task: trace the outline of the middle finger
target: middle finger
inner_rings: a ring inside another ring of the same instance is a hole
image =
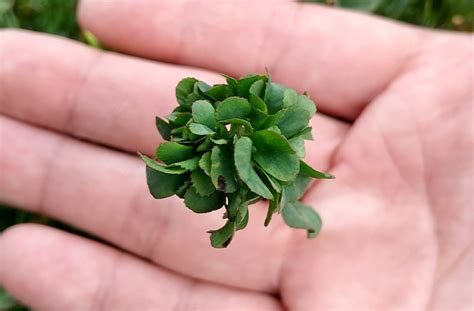
[[[148,154],[153,154],[155,148],[161,139],[156,131],[154,116],[169,114],[176,105],[175,86],[182,77],[194,76],[210,83],[216,83],[223,80],[218,74],[189,67],[172,65],[143,60],[113,53],[98,51],[66,39],[23,31],[0,31],[2,50],[0,57],[0,113],[37,125],[134,153],[138,151]],[[313,148],[308,148],[309,162],[324,170],[329,163],[330,156],[348,129],[349,125],[318,113],[311,121],[317,127],[318,141],[317,148],[318,152],[313,154]]]

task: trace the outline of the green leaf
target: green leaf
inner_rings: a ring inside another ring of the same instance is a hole
[[[172,126],[175,127],[185,126],[189,121],[192,117],[192,114],[188,112],[173,112],[173,113],[167,116],[167,118]]]
[[[199,162],[199,166],[209,177],[211,174],[211,151],[204,153]]]
[[[202,124],[196,123],[192,123],[189,125],[189,129],[191,132],[192,133],[196,135],[212,135],[216,133],[213,130],[206,126]]]
[[[300,132],[293,137],[301,137],[305,140],[312,140],[314,139],[311,132],[312,130],[312,128],[311,127],[307,127]]]
[[[176,137],[171,137],[171,141],[174,142],[180,143],[183,144],[187,144],[191,142],[181,137],[174,136]]]
[[[247,194],[245,203],[246,205],[250,205],[255,203],[261,200],[261,197],[259,195],[252,192],[248,192]]]
[[[282,209],[288,202],[293,202],[289,200],[288,201],[285,190],[284,192],[283,190],[280,195],[279,201],[277,205],[277,209],[278,213],[280,213]]]
[[[211,136],[211,140],[214,144],[219,145],[224,145],[228,143],[226,139],[213,139]]]
[[[258,126],[254,126],[254,128],[259,129],[266,129],[276,125],[282,118],[286,112],[286,109],[284,109],[274,113],[276,114],[268,115]]]
[[[174,142],[163,142],[158,148],[156,152],[156,157],[165,163],[170,164],[188,159],[195,155],[193,147],[184,145]]]
[[[173,109],[173,113],[170,115],[166,117],[169,121],[169,117],[175,113],[186,112],[190,113],[191,109],[190,110],[190,106],[178,106]]]
[[[235,232],[235,223],[231,221],[228,221],[223,227],[217,230],[210,231],[209,233],[211,233],[210,239],[211,241],[211,245],[216,248],[223,248],[227,247],[230,243],[232,239]]]
[[[297,228],[306,229],[307,231],[308,238],[314,238],[319,232],[321,228],[322,224],[319,214],[315,212],[312,208],[303,204],[299,202],[293,202],[291,203],[287,203],[285,207],[282,210],[282,216],[284,220],[287,225],[293,228]]]
[[[175,137],[173,137],[173,141],[177,142],[174,140],[178,139],[181,139],[181,137],[176,137],[176,134],[177,135],[182,134],[185,128],[185,126],[183,126],[181,127],[175,128],[171,130],[171,134],[174,135],[175,135]]]
[[[252,85],[257,81],[260,80],[263,82],[266,80],[266,76],[256,75],[252,75],[245,77],[237,81],[237,85],[238,95],[244,97],[248,97],[249,95],[249,90]]]
[[[202,196],[208,196],[212,194],[215,190],[212,181],[208,175],[201,169],[195,169],[191,174],[191,180],[194,187],[197,193]]]
[[[267,214],[264,222],[264,226],[266,227],[270,224],[273,214],[277,211],[280,197],[281,196],[277,193],[275,193],[274,199],[269,201],[268,206]]]
[[[308,112],[311,118],[316,112],[316,107],[314,103],[308,96],[304,95],[299,95],[297,101],[296,105],[308,111]]]
[[[264,101],[259,97],[253,94],[250,94],[249,99],[252,109],[257,109],[266,113],[268,112],[267,107]]]
[[[199,81],[198,80],[194,78],[183,78],[178,84],[176,88],[176,97],[179,104],[184,106],[191,105],[188,101],[188,96],[194,92],[194,84]]]
[[[209,136],[199,145],[198,146],[196,150],[198,152],[205,152],[211,150],[214,145],[210,136]]]
[[[296,105],[292,105],[285,112],[280,120],[276,124],[280,129],[282,133],[285,137],[290,138],[299,132],[307,126],[309,122],[310,116],[308,112],[304,109]]]
[[[192,115],[194,122],[204,125],[210,129],[215,130],[217,124],[215,116],[215,110],[212,104],[205,100],[198,100],[192,104]]]
[[[176,119],[178,115],[182,113],[183,112],[173,111],[172,113],[166,116],[166,119],[171,123],[175,122]]]
[[[183,185],[176,191],[176,195],[181,198],[184,199],[185,194],[191,185],[191,182],[188,178]]]
[[[226,127],[225,124],[219,123],[218,122],[217,131],[216,129],[217,134],[216,136],[220,138],[218,139],[227,139],[225,140],[232,138],[232,137]]]
[[[287,140],[281,135],[269,130],[262,130],[254,133],[251,137],[253,144],[257,151],[253,155],[253,159],[269,174],[282,181],[293,181],[299,170],[299,160],[295,152],[291,147]]]
[[[308,176],[304,175],[300,172],[297,176],[293,182],[285,185],[283,185],[283,192],[285,196],[285,200],[289,202],[293,202],[299,200],[304,194],[312,179]]]
[[[236,230],[241,230],[245,228],[247,226],[249,218],[248,206],[245,204],[241,206],[235,222],[236,226]]]
[[[225,124],[231,124],[235,126],[242,126],[244,130],[242,133],[244,135],[251,135],[253,132],[253,128],[250,122],[246,121],[248,120],[233,118],[235,119],[228,119],[220,121],[218,122]]]
[[[238,191],[232,193],[227,196],[228,200],[228,203],[226,208],[227,212],[227,218],[234,221],[236,218],[242,205],[245,205],[246,198],[248,191],[245,187],[241,187]]]
[[[238,83],[236,79],[230,76],[223,74],[222,74],[226,79],[227,84],[234,90],[237,91],[238,89]]]
[[[265,81],[263,80],[256,80],[251,86],[249,90],[249,93],[255,95],[259,97],[263,96],[264,92],[265,85]]]
[[[190,123],[183,129],[182,137],[190,141],[190,143],[199,143],[203,137],[201,136],[203,135],[197,135],[191,132],[191,131],[189,128]]]
[[[157,171],[168,174],[181,174],[187,171],[187,169],[180,167],[175,166],[171,167],[166,167],[156,162],[150,158],[144,155],[139,153],[140,156],[147,166],[156,171]]]
[[[305,151],[304,138],[301,136],[297,136],[288,140],[291,146],[296,153],[299,158],[303,158],[305,155]]]
[[[292,89],[287,89],[284,91],[283,102],[283,107],[285,107],[285,108],[296,104],[298,99],[298,95],[296,91]]]
[[[212,164],[211,167],[211,178],[216,189],[223,192],[227,193],[231,193],[237,190],[237,183],[235,179],[234,173],[234,169],[232,161],[232,151],[225,145],[219,146],[217,145],[212,148],[211,159]]]
[[[320,172],[314,169],[307,164],[303,161],[301,159],[300,164],[300,173],[314,178],[321,179],[333,179],[336,177],[332,175],[327,173]]]
[[[168,197],[174,195],[183,184],[184,184],[188,177],[184,174],[180,175],[167,174],[157,171],[153,169],[146,165],[146,170],[147,184],[150,192],[154,198],[159,199]]]
[[[266,173],[265,170],[258,166],[256,166],[257,169],[260,174],[260,176],[264,176],[265,180],[269,181],[268,182],[264,184],[268,185],[269,184],[273,190],[279,193],[282,191],[282,187],[280,182],[273,177]]]
[[[165,121],[159,117],[157,116],[155,119],[157,129],[164,140],[170,140],[171,128],[169,124]]]
[[[195,87],[197,86],[199,90],[203,93],[204,93],[210,89],[211,87],[210,85],[202,81],[198,81],[195,85]]]
[[[231,87],[225,84],[219,84],[213,86],[203,94],[216,101],[221,101],[227,98],[235,95],[235,94]]]
[[[225,201],[225,194],[217,191],[214,191],[211,195],[207,196],[202,196],[198,194],[196,189],[192,185],[186,192],[184,199],[185,206],[197,213],[205,213],[213,211],[219,209],[224,205]]]
[[[251,156],[252,154],[252,140],[247,137],[241,137],[236,141],[234,151],[234,158],[235,164],[238,174],[243,182],[248,186],[250,190],[256,193],[265,198],[269,199],[273,199],[272,193],[270,191],[257,174],[252,166]]]
[[[177,167],[183,168],[187,170],[192,171],[196,169],[198,167],[200,158],[201,157],[197,156],[190,159],[174,163],[174,164],[168,166],[168,168]]]
[[[266,103],[268,110],[270,114],[274,114],[275,113],[281,109],[283,105],[284,90],[287,88],[282,85],[276,83],[270,82],[269,81],[266,85],[265,95],[264,98],[264,102]]]
[[[313,140],[313,137],[311,133],[312,128],[311,127],[307,127],[301,131],[288,140],[293,149],[297,153],[298,157],[303,158],[305,155],[305,149],[304,140]]]
[[[248,117],[250,120],[250,122],[254,129],[260,129],[264,128],[261,126],[264,124],[268,117],[267,113],[260,110],[254,107],[252,107],[252,109]]]
[[[251,107],[249,102],[245,98],[239,97],[230,97],[220,102],[216,109],[216,116],[218,120],[236,119],[241,119],[246,117],[250,113]]]
[[[274,125],[275,126],[272,126],[268,128],[267,129],[267,130],[272,131],[276,133],[281,135],[282,134],[280,128],[279,130],[278,126]]]

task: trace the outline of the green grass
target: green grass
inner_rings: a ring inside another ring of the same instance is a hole
[[[80,30],[76,21],[76,16],[75,12],[77,3],[76,0],[0,0],[0,27],[22,28],[54,34],[75,39],[80,39],[81,35]]]
[[[417,0],[399,0],[395,1],[391,0],[304,0],[308,2],[323,3],[366,12],[387,17],[412,24],[426,27],[450,30],[472,32],[474,27],[474,1],[470,0],[427,0],[423,1]]]
[[[451,30],[472,32],[474,25],[474,1],[470,0],[401,0],[397,1],[379,0],[306,0],[306,2],[317,2],[349,8],[380,15],[421,26]],[[77,0],[0,0],[0,28],[20,28],[49,33],[58,35],[85,42],[92,45],[97,46],[96,39],[89,33],[82,33],[77,25],[75,12]],[[0,204],[0,232],[13,225],[28,222],[40,223],[83,235],[85,234],[75,229],[40,215],[25,212]],[[15,301],[0,287],[0,310],[28,310]]]
[[[14,299],[0,287],[0,310],[17,311],[21,311],[28,310],[28,308],[24,306],[23,306]]]

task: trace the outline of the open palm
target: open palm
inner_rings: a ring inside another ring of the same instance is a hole
[[[107,1],[81,0],[79,15],[83,27],[97,35],[107,46],[133,56],[99,51],[60,38],[20,31],[0,31],[0,200],[30,210],[44,213],[92,233],[108,245],[38,225],[22,225],[11,228],[0,237],[0,284],[22,301],[37,309],[176,310],[277,310],[283,308],[302,310],[468,309],[472,304],[473,217],[470,211],[472,203],[473,144],[472,123],[472,36],[425,31],[357,14],[311,5],[264,1],[256,3],[206,2]],[[222,81],[216,71],[238,76],[261,71],[267,66],[275,81],[309,92],[321,112],[312,120],[316,141],[307,143],[307,163],[338,176],[336,180],[315,182],[303,199],[321,213],[324,225],[317,239],[307,240],[303,231],[288,229],[278,216],[267,229],[262,226],[266,211],[264,202],[251,206],[249,227],[237,234],[228,250],[211,249],[205,231],[223,224],[221,212],[196,216],[176,198],[154,201],[147,191],[143,164],[134,153],[138,150],[151,153],[160,140],[154,128],[154,116],[168,114],[175,104],[174,87],[182,77],[191,76],[213,83]]]

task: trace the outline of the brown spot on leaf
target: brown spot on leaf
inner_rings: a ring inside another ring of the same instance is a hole
[[[225,192],[226,186],[226,182],[224,176],[220,175],[220,177],[219,175],[217,180],[218,190],[224,192]]]

